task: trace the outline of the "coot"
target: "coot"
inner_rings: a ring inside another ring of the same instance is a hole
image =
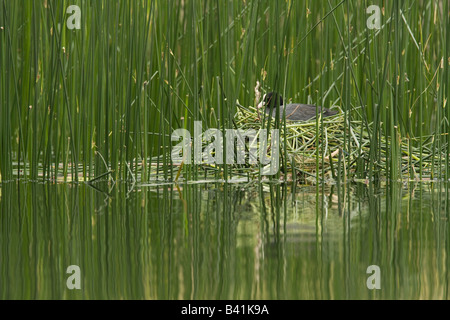
[[[285,109],[286,119],[293,121],[304,121],[309,120],[315,117],[316,115],[321,113],[323,117],[326,117],[334,115],[338,113],[337,111],[311,105],[303,104],[290,104],[284,105],[283,98],[279,94],[274,92],[270,92],[264,96],[261,102],[258,106],[258,110],[265,106],[265,112],[269,114],[272,107],[272,117],[276,117],[276,110],[277,104],[279,104],[280,120],[283,116],[283,109]]]

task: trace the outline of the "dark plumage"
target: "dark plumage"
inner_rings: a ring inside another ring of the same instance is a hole
[[[317,111],[317,114],[322,113],[322,116],[325,117],[331,116],[337,114],[337,111],[311,105],[303,104],[290,104],[284,105],[282,97],[278,93],[270,92],[264,96],[262,102],[258,105],[258,109],[264,107],[267,114],[269,114],[272,107],[272,117],[276,117],[276,108],[278,103],[280,107],[279,110],[281,119],[285,110],[287,120],[296,121],[304,121],[309,120],[315,117]]]

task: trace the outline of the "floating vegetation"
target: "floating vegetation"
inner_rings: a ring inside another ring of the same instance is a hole
[[[369,133],[364,127],[364,122],[354,120],[348,122],[345,112],[341,111],[333,116],[300,122],[288,121],[280,125],[281,137],[281,143],[286,145],[286,148],[280,147],[282,151],[286,150],[288,155],[282,155],[287,161],[288,167],[283,171],[291,176],[295,176],[302,182],[310,182],[314,183],[318,180],[327,183],[335,183],[337,178],[348,179],[352,181],[367,183],[370,179],[369,173],[371,140]],[[401,148],[401,156],[398,163],[401,174],[401,181],[431,181],[441,172],[445,172],[445,145],[439,150],[434,149],[434,136],[428,136],[422,142],[422,150],[412,145],[418,144],[418,139],[408,139],[404,138],[399,141]],[[256,107],[240,108],[236,115],[236,125],[246,129],[257,129],[262,127],[262,121],[258,119]],[[392,145],[383,135],[378,143],[380,148],[379,161],[375,161],[373,173],[384,179],[389,174],[385,169],[390,167],[388,152]],[[370,123],[369,128],[374,124]]]

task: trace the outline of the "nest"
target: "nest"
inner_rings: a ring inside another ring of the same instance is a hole
[[[401,181],[430,181],[439,173],[445,172],[445,163],[444,146],[437,150],[434,140],[435,136],[425,137],[420,148],[413,146],[419,144],[417,139],[399,139],[398,144],[394,144],[382,135],[377,142],[377,149],[373,155],[375,160],[370,161],[371,151],[371,135],[368,130],[372,129],[372,124],[365,125],[364,121],[348,120],[348,116],[339,108],[339,113],[333,116],[300,122],[288,121],[281,121],[279,126],[280,132],[282,164],[281,171],[283,175],[307,182],[315,183],[319,181],[327,183],[334,183],[338,179],[350,179],[357,182],[368,183],[370,174],[386,178],[395,168]],[[275,124],[274,118],[269,120],[269,115],[260,115],[264,119],[259,119],[257,110],[253,107],[245,108],[241,106],[235,116],[236,126],[244,130],[251,129],[257,130],[263,127],[267,127],[270,120],[272,128]],[[392,153],[392,148],[400,148],[397,153]],[[398,154],[397,158],[393,159],[390,154]]]

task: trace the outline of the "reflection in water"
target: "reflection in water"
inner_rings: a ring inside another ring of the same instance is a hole
[[[337,195],[336,190],[297,189],[295,193],[283,187],[274,185],[251,188],[227,184],[146,187],[128,192],[127,185],[116,186],[109,194],[108,186],[100,183],[94,188],[87,185],[19,184],[10,183],[1,185],[0,282],[0,299],[298,299],[348,299],[447,298],[449,258],[448,185],[445,190],[423,186],[415,191],[392,187],[371,195],[364,186],[343,190]],[[66,285],[68,265],[77,265],[81,267],[82,290],[68,290]],[[366,269],[371,265],[378,265],[381,270],[381,290],[368,290]]]

